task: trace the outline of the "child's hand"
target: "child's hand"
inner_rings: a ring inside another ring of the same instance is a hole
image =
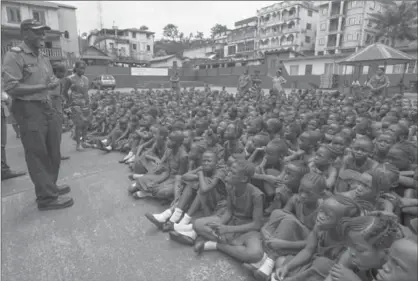
[[[276,274],[276,278],[280,281],[284,280],[284,279],[288,274],[288,267],[286,265],[282,265],[284,266],[277,268],[275,274]]]

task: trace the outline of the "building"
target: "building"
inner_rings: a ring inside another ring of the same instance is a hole
[[[318,18],[318,11],[311,1],[282,1],[266,7],[257,11],[258,21],[258,27],[257,42],[258,50],[260,54],[275,52],[292,51],[302,53],[314,53],[316,25]]]
[[[154,32],[146,30],[141,30],[136,28],[120,29],[116,27],[110,29],[93,30],[89,35],[87,39],[90,46],[94,46],[103,51],[111,57],[118,63],[131,64],[139,63],[140,64],[149,62],[153,56],[154,40]]]
[[[177,67],[182,67],[183,63],[183,61],[181,57],[173,54],[173,55],[164,56],[160,57],[156,57],[150,60],[150,67],[153,68],[172,68],[174,64],[177,64]]]
[[[203,42],[200,44],[196,44],[196,45],[184,50],[183,53],[183,57],[191,59],[205,58],[209,59],[215,57],[216,55],[215,51],[214,44],[213,44],[209,42]]]
[[[384,12],[385,5],[388,1],[329,1],[319,6],[319,23],[317,27],[317,32],[315,50],[315,55],[320,55],[346,53],[356,52],[360,48],[375,42],[375,37],[378,31],[376,28],[376,22],[372,14]]]
[[[235,29],[231,30],[228,35],[227,40],[227,46],[224,47],[224,51],[225,57],[255,58],[257,56],[256,51],[256,41],[258,18],[256,17],[249,17],[251,18],[244,19],[235,23]]]
[[[20,33],[20,23],[24,20],[34,18],[42,23],[51,27],[51,31],[47,31],[43,50],[44,54],[48,56],[52,62],[64,61],[71,67],[76,59],[80,55],[79,50],[76,14],[76,8],[72,6],[44,1],[35,1],[3,0],[1,4],[1,45],[2,49],[1,53],[2,57],[12,47],[20,44],[22,41]]]

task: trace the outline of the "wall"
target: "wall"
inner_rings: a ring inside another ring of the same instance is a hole
[[[43,7],[25,4],[17,2],[7,1],[3,1],[1,5],[1,20],[2,24],[7,26],[20,28],[20,23],[9,23],[8,20],[6,7],[16,7],[20,8],[21,21],[22,20],[34,18],[32,13],[33,9],[45,12],[45,20],[47,25],[51,27],[51,29],[56,30],[60,30],[59,27],[58,14],[57,12],[58,8],[48,7]]]
[[[183,51],[183,56],[189,58],[204,58],[206,57],[206,53],[211,52],[213,51],[212,46],[205,46],[203,47],[191,49],[187,49]]]
[[[61,36],[61,47],[63,51],[65,57],[67,53],[74,53],[75,56],[80,57],[80,51],[78,39],[78,32],[76,14],[76,10],[69,8],[60,6],[58,12],[58,16],[60,31],[64,32],[65,31],[69,31],[69,38],[67,39],[63,36]]]
[[[153,62],[152,60],[150,63],[150,67],[157,67],[155,68],[162,67],[167,67],[169,68],[173,66],[173,62],[176,61],[179,68],[182,67],[182,60],[176,57],[175,57],[168,59],[169,60]]]

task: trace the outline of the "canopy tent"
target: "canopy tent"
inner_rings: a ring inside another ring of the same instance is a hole
[[[407,63],[411,61],[418,59],[396,49],[386,45],[379,43],[374,44],[370,45],[356,53],[355,53],[340,61],[338,63],[342,65],[357,65],[364,64],[362,65],[374,64],[378,64],[393,65]]]
[[[417,60],[417,58],[409,55],[401,51],[386,45],[379,43],[374,44],[370,45],[338,62],[337,63],[345,66],[344,73],[345,75],[347,68],[347,66],[358,67],[357,76],[357,83],[360,78],[363,66],[371,66],[369,69],[369,75],[372,67],[377,68],[377,66],[382,65],[385,67],[388,65],[395,65],[404,64],[402,76],[399,82],[400,91],[403,93],[404,89],[403,81],[405,72],[407,67],[407,64],[413,61]],[[351,74],[351,79],[353,83],[354,73],[354,69]],[[368,75],[366,82],[369,80],[370,76]],[[350,95],[352,91],[352,87],[350,87]],[[386,95],[388,89],[385,89]]]

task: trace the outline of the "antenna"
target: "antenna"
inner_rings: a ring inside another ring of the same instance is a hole
[[[101,1],[97,1],[98,18],[99,28],[100,30],[103,29],[103,20],[102,9],[102,5]]]

